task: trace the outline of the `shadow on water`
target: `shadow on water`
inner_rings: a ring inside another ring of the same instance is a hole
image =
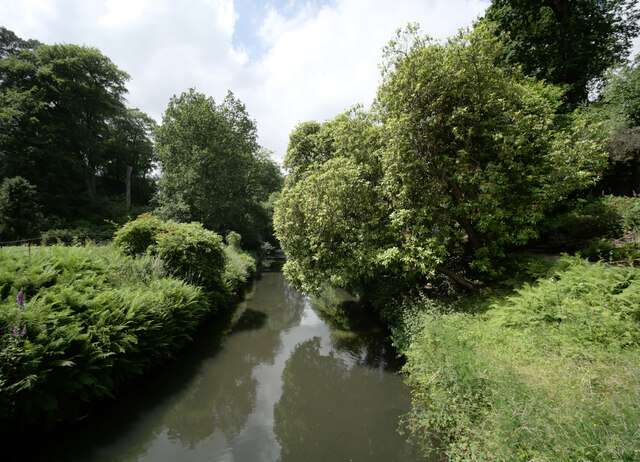
[[[260,328],[266,322],[266,314],[250,309],[244,310],[238,321],[234,323],[234,318],[242,307],[237,304],[211,316],[203,322],[192,336],[193,340],[177,353],[176,358],[170,358],[161,366],[147,372],[140,378],[123,389],[116,400],[106,400],[97,404],[90,414],[74,423],[63,426],[51,433],[22,435],[12,441],[12,447],[26,460],[41,461],[53,461],[88,460],[95,456],[93,449],[114,440],[120,435],[133,430],[136,424],[144,414],[166,403],[168,397],[184,394],[198,378],[200,372],[207,362],[216,356],[223,347],[226,336],[233,332]],[[144,452],[146,445],[142,444],[136,448],[130,448],[127,452],[134,454]],[[129,458],[124,455],[117,460],[138,460],[134,457]],[[247,390],[247,396],[255,395],[255,391]],[[40,441],[38,445],[31,444],[34,438]],[[250,376],[250,368],[243,375]],[[230,424],[239,418],[227,420]],[[239,380],[229,386],[239,385]],[[149,439],[153,439],[154,434],[149,434]]]
[[[409,393],[396,373],[401,365],[386,338],[387,333],[362,306],[349,300],[336,311],[352,330],[334,328],[326,309],[313,305],[309,299],[292,288],[279,271],[280,261],[274,266],[264,272],[238,308],[220,313],[202,325],[194,336],[194,341],[179,353],[179,359],[171,360],[122,392],[118,400],[105,403],[86,418],[45,438],[35,435],[38,445],[31,444],[34,434],[18,443],[28,450],[21,452],[21,460],[46,461],[200,461],[205,460],[238,461],[324,461],[328,460],[411,461],[421,459],[396,431],[399,417],[409,409]]]

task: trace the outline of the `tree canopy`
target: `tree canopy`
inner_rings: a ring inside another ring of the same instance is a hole
[[[268,200],[270,194],[279,190],[282,180],[278,167],[258,144],[255,123],[249,116],[244,105],[230,91],[221,104],[217,104],[213,99],[192,89],[172,98],[164,114],[162,124],[157,130],[157,148],[163,176],[160,181],[160,192],[157,198],[161,215],[183,221],[195,220],[203,223],[207,228],[222,233],[233,230],[240,233],[248,245],[256,245],[264,238],[269,219],[262,204]]]
[[[603,135],[578,114],[558,120],[555,113],[561,102],[561,90],[523,75],[517,68],[505,68],[499,64],[504,52],[503,44],[488,24],[481,24],[471,31],[463,32],[442,44],[422,37],[415,25],[408,28],[386,47],[382,81],[372,115],[363,111],[356,117],[340,116],[311,133],[312,141],[328,126],[357,127],[332,138],[334,157],[326,162],[312,162],[298,181],[287,185],[274,215],[277,234],[289,258],[284,271],[304,290],[318,290],[327,279],[355,290],[387,273],[413,278],[429,278],[439,271],[470,287],[471,283],[459,272],[480,276],[497,274],[506,249],[523,244],[536,236],[536,226],[551,205],[576,190],[593,183],[604,164]],[[449,267],[454,255],[464,255],[467,263],[458,268]],[[295,129],[293,143],[300,146],[300,131]]]
[[[590,83],[602,77],[606,70],[628,56],[632,39],[639,34],[640,11],[636,9],[637,0],[493,0],[484,17],[497,23],[499,32],[506,31],[509,37],[505,43],[506,53],[503,59],[510,64],[521,64],[528,75],[562,86],[566,89],[565,101],[570,108],[587,100]]]
[[[48,213],[71,219],[87,214],[87,209],[96,196],[108,194],[124,194],[126,165],[132,166],[136,187],[140,187],[140,181],[150,172],[154,157],[150,134],[154,122],[138,110],[128,110],[124,105],[125,84],[129,76],[95,48],[73,45],[45,45],[17,38],[12,32],[2,29],[2,58],[0,62],[0,177],[22,176],[37,187],[39,201]]]

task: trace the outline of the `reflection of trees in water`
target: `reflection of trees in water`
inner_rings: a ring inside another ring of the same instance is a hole
[[[355,364],[374,369],[382,369],[391,372],[398,372],[403,363],[397,356],[397,352],[390,343],[384,331],[360,332],[332,331],[331,336],[332,346],[337,350],[345,353],[354,360]]]
[[[280,331],[299,325],[307,298],[290,288],[280,273],[269,273],[264,275],[251,298],[244,303],[244,311],[225,343],[223,352],[203,363],[203,371],[169,410],[164,419],[164,427],[168,429],[168,437],[180,440],[183,445],[192,448],[200,441],[211,436],[216,431],[221,432],[229,442],[241,433],[256,405],[257,381],[251,376],[258,365],[272,364],[281,344]]]
[[[419,460],[411,448],[396,431],[399,416],[408,409],[405,391],[396,378],[382,371],[359,367],[349,367],[343,360],[333,355],[320,356],[320,339],[316,337],[299,345],[288,360],[283,376],[283,393],[274,410],[276,436],[282,448],[281,461],[346,460],[366,455],[368,460],[395,461]]]

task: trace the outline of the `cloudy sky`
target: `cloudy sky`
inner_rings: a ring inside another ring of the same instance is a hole
[[[130,74],[128,105],[139,108],[160,121],[170,97],[192,87],[220,102],[229,89],[246,104],[248,112],[257,122],[261,145],[275,152],[274,158],[280,162],[284,155],[290,131],[299,122],[313,119],[321,121],[332,117],[355,104],[371,105],[378,83],[382,47],[393,37],[395,30],[411,21],[419,22],[424,32],[435,38],[446,38],[481,15],[489,4],[487,0],[121,0],[0,0],[0,24],[15,32],[20,38],[33,38],[45,43],[71,43],[96,47],[120,68]]]

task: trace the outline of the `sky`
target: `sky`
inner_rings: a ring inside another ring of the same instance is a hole
[[[159,122],[170,98],[192,88],[221,102],[229,89],[244,103],[250,116],[256,120],[260,145],[274,152],[273,158],[280,163],[286,151],[289,133],[300,122],[311,120],[325,121],[358,103],[368,107],[374,99],[380,76],[378,66],[382,59],[382,47],[393,38],[395,31],[410,22],[419,22],[424,33],[434,38],[446,38],[484,13],[490,0],[89,0],[0,0],[0,24],[24,39],[36,39],[46,44],[67,43],[96,47],[122,70],[129,74],[127,105],[141,109]]]

